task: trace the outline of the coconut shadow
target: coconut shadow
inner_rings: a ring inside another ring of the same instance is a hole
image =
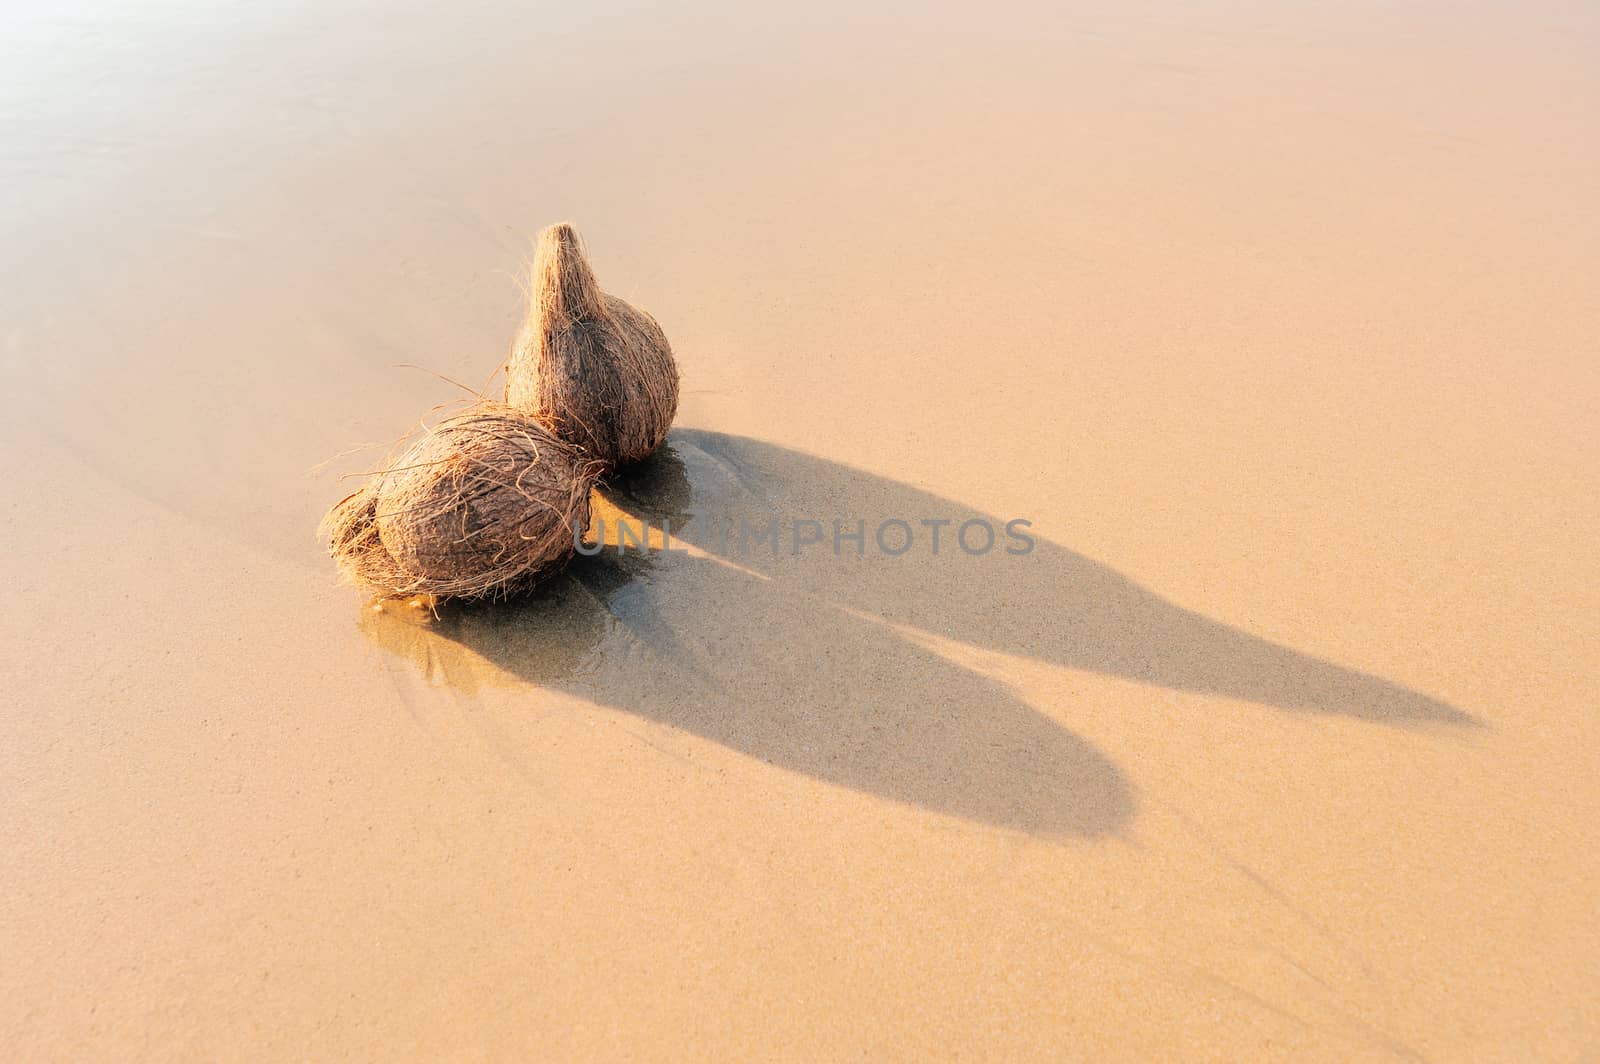
[[[1332,713],[1393,725],[1469,725],[1475,718],[1429,695],[1267,641],[1172,604],[1106,567],[1041,537],[1031,555],[866,557],[809,554],[739,552],[718,533],[718,524],[769,517],[940,517],[1005,521],[909,486],[769,444],[707,432],[679,429],[661,451],[600,487],[611,511],[672,529],[675,540],[702,548],[701,554],[608,551],[581,558],[527,597],[497,604],[447,605],[424,626],[386,615],[367,615],[362,626],[371,639],[454,687],[482,684],[484,660],[511,682],[554,688],[697,735],[776,766],[930,811],[1043,836],[1091,837],[1114,832],[1131,817],[1136,800],[1122,772],[1091,745],[993,682],[901,637],[891,622],[979,646],[1177,690],[1223,695],[1296,712]]]
[[[363,614],[362,630],[381,647],[411,659],[429,676],[469,691],[487,682],[480,662],[489,661],[502,677],[564,692],[700,736],[777,767],[928,811],[1043,837],[1093,837],[1113,832],[1130,818],[1134,800],[1122,773],[1092,746],[988,680],[899,638],[892,630],[712,559],[606,554],[574,560],[566,571],[528,596],[495,604],[445,605],[432,620],[395,610]]]
[[[779,583],[806,591],[836,606],[976,646],[1179,691],[1225,696],[1291,711],[1340,715],[1393,725],[1477,725],[1477,719],[1447,702],[1364,671],[1333,664],[1180,607],[1096,561],[1051,542],[1037,526],[1030,530],[1037,544],[1028,556],[1006,555],[1002,549],[974,558],[947,541],[962,522],[981,518],[1000,530],[1008,520],[873,474],[764,442],[700,430],[674,430],[659,462],[681,464],[691,488],[672,503],[679,509],[680,538]],[[831,532],[795,556],[789,541],[778,550],[741,549],[728,529],[746,521],[757,527],[774,514],[784,521],[812,518],[829,527],[834,517],[867,522],[867,557],[849,557],[853,544],[834,555]],[[951,519],[940,556],[921,549],[901,557],[873,556],[870,530],[883,519]],[[614,490],[616,505],[647,516],[651,507]]]

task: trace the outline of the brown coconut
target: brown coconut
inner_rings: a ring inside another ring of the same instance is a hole
[[[575,230],[566,223],[547,227],[540,235],[532,272],[532,292],[528,316],[507,365],[506,403],[533,416],[557,435],[582,447],[611,468],[650,456],[665,438],[677,411],[679,375],[668,341],[653,317],[600,289]]]
[[[445,420],[422,435],[391,466],[375,474],[361,490],[337,504],[323,521],[322,532],[342,570],[354,583],[381,594],[400,596],[418,594],[467,599],[505,596],[532,586],[538,579],[561,567],[573,555],[575,535],[588,527],[590,490],[603,467],[577,446],[554,435],[538,423],[500,404],[484,403]]]

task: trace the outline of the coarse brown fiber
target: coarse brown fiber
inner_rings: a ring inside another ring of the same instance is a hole
[[[558,436],[580,445],[611,468],[645,458],[662,443],[677,410],[679,378],[670,345],[655,319],[621,299],[601,291],[577,233],[569,223],[548,226],[540,235],[532,272],[532,291],[528,316],[507,363],[506,403],[531,414]]]
[[[590,490],[601,468],[578,447],[549,433],[540,424],[497,403],[481,403],[426,430],[395,462],[377,473],[357,492],[338,503],[323,520],[321,532],[345,575],[356,585],[387,595],[429,594],[470,599],[504,596],[525,588],[566,562],[573,552],[574,537],[588,527]]]

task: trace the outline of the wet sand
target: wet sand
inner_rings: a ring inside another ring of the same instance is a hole
[[[1261,5],[889,10],[857,4],[761,13],[704,3],[670,13],[380,5],[218,12],[177,4],[29,6],[0,15],[0,344],[5,552],[12,574],[0,675],[0,1043],[26,1059],[353,1056],[599,1058],[1580,1059],[1600,1042],[1599,717],[1600,493],[1597,17],[1574,5],[1305,9]],[[606,489],[599,513],[672,525],[679,553],[584,558],[528,601],[429,614],[341,588],[312,533],[320,514],[421,414],[488,380],[516,332],[530,237],[559,218],[581,225],[604,285],[654,313],[676,345],[685,394],[667,451]],[[1031,523],[1029,554],[846,550],[737,551],[716,534],[721,517]]]

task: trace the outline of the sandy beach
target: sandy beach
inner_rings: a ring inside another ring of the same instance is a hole
[[[518,1059],[1581,1061],[1600,1053],[1600,351],[1600,13],[1580,5],[749,5],[273,4],[26,2],[0,13],[0,455],[0,542],[11,580],[0,622],[0,1043],[14,1060]],[[659,318],[683,375],[678,420],[665,449],[596,498],[596,516],[671,526],[677,550],[582,558],[524,601],[420,611],[341,586],[315,526],[400,434],[493,380],[522,319],[532,238],[563,218],[579,224],[605,286]],[[782,517],[780,550],[735,550],[709,515]],[[948,538],[974,520],[1000,532],[996,549],[970,555]],[[903,555],[876,549],[872,530],[898,519],[919,536]],[[866,526],[865,550],[832,549],[832,521]],[[816,519],[826,538],[794,548],[794,521]]]

